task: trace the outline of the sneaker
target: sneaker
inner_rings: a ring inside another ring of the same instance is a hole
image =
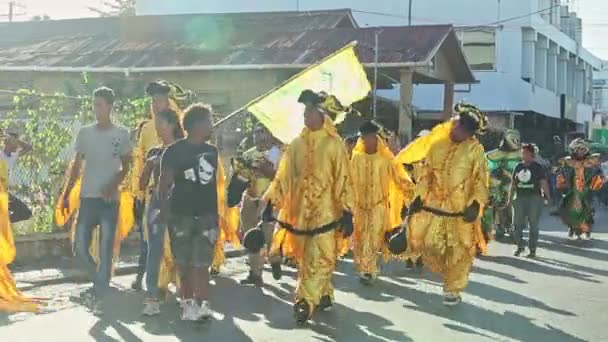
[[[158,300],[154,299],[146,299],[144,302],[144,307],[141,313],[145,316],[155,316],[160,314],[161,313],[160,308],[160,303]]]
[[[202,302],[198,309],[198,320],[206,320],[210,318],[211,318],[212,315],[210,307],[208,301],[204,300],[206,301],[202,301]]]
[[[444,296],[443,304],[447,306],[453,306],[458,304],[461,302],[461,298],[459,294],[446,293]]]
[[[182,308],[182,313],[181,320],[184,321],[197,321],[199,318],[199,307],[195,301],[194,299],[186,299],[188,300],[183,300],[181,304]]]
[[[363,273],[365,274],[361,274],[359,278],[361,283],[365,285],[371,285],[373,280],[373,276],[369,273]]]
[[[405,264],[406,264],[405,266],[407,270],[412,270],[414,268],[414,264],[412,260],[411,259],[407,259]]]
[[[305,300],[301,300],[294,304],[294,314],[297,324],[302,324],[306,323],[309,319],[310,313],[310,308],[308,304]]]
[[[585,238],[588,240],[591,240],[591,234],[590,232],[586,232],[585,234]]]
[[[520,253],[523,253],[525,249],[523,248],[519,248],[515,251],[514,256],[518,257],[522,254]]]
[[[282,273],[281,264],[279,263],[274,263],[272,264],[271,265],[273,278],[276,280],[280,280],[282,277]]]
[[[101,301],[91,294],[83,298],[83,305],[87,308],[89,312],[96,316],[100,316],[104,313],[103,312],[101,308]]]
[[[219,269],[213,267],[212,266],[209,270],[210,277],[214,277],[218,276],[220,272]]]
[[[141,291],[143,287],[142,284],[143,281],[141,277],[138,276],[135,281],[131,284],[131,289],[135,291]]]
[[[536,258],[536,254],[535,250],[530,250],[529,254],[525,257],[533,259]]]
[[[327,312],[332,310],[333,308],[333,304],[331,299],[329,295],[324,295],[323,297],[322,295],[318,308],[319,310]]]
[[[574,231],[571,229],[569,229],[568,237],[571,239],[574,237]]]
[[[250,285],[261,286],[264,284],[263,281],[262,277],[258,275],[254,275],[250,272],[247,278],[244,279],[240,281],[240,284],[243,285]]]

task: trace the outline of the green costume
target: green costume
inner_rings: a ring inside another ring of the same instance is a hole
[[[485,210],[482,220],[483,231],[487,241],[492,236],[492,232],[495,231],[497,237],[501,237],[508,233],[511,235],[513,231],[513,218],[511,201],[508,197],[512,181],[512,174],[517,164],[522,160],[520,136],[519,132],[515,130],[506,130],[504,134],[498,149],[491,151],[486,154],[490,176],[490,201],[488,206]]]

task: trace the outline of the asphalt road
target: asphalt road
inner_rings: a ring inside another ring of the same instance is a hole
[[[450,308],[443,307],[439,278],[427,272],[420,274],[405,270],[403,264],[393,263],[385,266],[383,275],[373,288],[359,285],[349,259],[341,262],[335,276],[337,304],[332,312],[318,314],[310,325],[298,326],[293,321],[291,303],[295,283],[292,270],[279,282],[274,281],[268,272],[264,275],[268,284],[262,288],[242,287],[238,283],[247,273],[244,257],[231,259],[221,275],[214,281],[212,307],[216,312],[212,321],[204,324],[184,323],[180,321],[176,303],[172,301],[165,305],[161,317],[145,318],[140,315],[142,294],[126,290],[134,276],[123,276],[114,279],[116,288],[105,307],[105,314],[99,318],[69,301],[68,297],[84,288],[84,284],[63,284],[37,288],[24,287],[28,294],[50,297],[48,313],[36,315],[24,314],[0,317],[0,341],[20,342],[89,341],[211,341],[229,342],[250,341],[566,341],[608,341],[608,216],[604,210],[597,218],[596,232],[592,241],[568,241],[564,227],[553,217],[545,217],[542,222],[541,242],[537,260],[512,257],[513,246],[494,242],[490,247],[490,256],[476,260],[469,286],[459,306]]]

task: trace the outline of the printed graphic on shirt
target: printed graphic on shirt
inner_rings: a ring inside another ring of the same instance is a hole
[[[212,153],[204,153],[197,156],[197,166],[193,168],[188,169],[184,171],[184,178],[192,182],[198,182],[203,185],[207,185],[214,179],[215,173],[215,168],[212,163],[213,157]]]
[[[519,187],[524,188],[531,188],[535,185],[529,183],[532,177],[532,174],[530,170],[531,169],[523,168],[516,174],[516,176],[519,182]]]

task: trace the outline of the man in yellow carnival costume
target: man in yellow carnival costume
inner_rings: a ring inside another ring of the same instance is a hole
[[[85,293],[82,299],[96,313],[99,302],[106,294],[110,286],[113,258],[122,238],[126,236],[133,223],[132,214],[133,201],[121,194],[120,187],[129,171],[132,151],[129,132],[125,128],[115,125],[112,121],[111,116],[115,93],[110,88],[98,88],[94,94],[94,110],[97,123],[82,127],[78,133],[75,144],[76,155],[59,208],[59,216],[72,211],[74,207],[79,206],[78,217],[74,233],[74,246],[75,252],[89,274],[93,283],[92,292]],[[126,206],[131,211],[130,222],[121,222],[125,218],[120,213]],[[94,230],[99,233],[99,242],[92,243]],[[75,195],[78,205],[73,205],[73,189],[77,191]],[[92,244],[99,253],[91,253]],[[125,223],[130,225],[123,230]],[[99,225],[99,229],[94,228]]]
[[[0,312],[5,312],[9,313],[16,312],[38,312],[39,308],[38,304],[35,300],[24,297],[18,290],[15,282],[9,270],[8,265],[13,262],[16,254],[11,225],[9,218],[9,198],[7,190],[8,186],[8,166],[5,159],[0,162],[0,263]]]
[[[457,305],[461,299],[460,294],[465,288],[468,282],[468,276],[479,245],[485,253],[485,246],[481,226],[480,215],[488,199],[489,176],[483,147],[475,137],[475,134],[483,133],[487,126],[487,119],[476,106],[459,104],[455,106],[455,119],[434,128],[430,135],[419,139],[404,149],[398,157],[399,162],[406,163],[424,159],[425,163],[417,184],[413,201],[410,206],[409,241],[410,254],[422,255],[425,265],[442,274],[444,279],[444,305]]]
[[[388,250],[383,247],[385,234],[401,225],[401,213],[404,203],[409,203],[413,194],[414,185],[406,173],[404,167],[396,162],[393,154],[389,149],[383,138],[379,136],[380,128],[373,122],[367,122],[360,129],[360,138],[353,151],[351,166],[353,180],[356,197],[354,213],[354,257],[355,267],[363,283],[368,284],[378,276],[378,255],[382,250],[385,258],[389,256]]]
[[[250,271],[249,276],[240,283],[244,285],[263,285],[262,273],[264,264],[263,249],[264,245],[272,268],[274,278],[278,280],[281,276],[281,257],[277,254],[270,253],[274,229],[274,224],[270,223],[258,225],[259,218],[264,207],[261,197],[266,191],[275,175],[281,156],[281,148],[275,142],[269,131],[261,124],[257,124],[254,130],[254,147],[242,153],[242,155],[232,160],[232,177],[228,190],[228,207],[236,207],[240,202],[241,206],[240,220],[244,243],[249,252],[249,261]]]
[[[305,127],[300,135],[290,143],[283,156],[276,176],[264,198],[268,204],[262,215],[264,222],[272,221],[272,207],[279,209],[278,220],[280,231],[285,232],[285,238],[293,248],[293,253],[296,257],[298,266],[298,281],[294,311],[297,322],[301,324],[307,321],[316,309],[326,310],[332,307],[333,289],[331,283],[332,276],[344,238],[352,234],[352,210],[354,206],[354,195],[346,149],[331,120],[320,107],[323,97],[307,89],[300,95],[299,102],[305,105],[304,117]]]

